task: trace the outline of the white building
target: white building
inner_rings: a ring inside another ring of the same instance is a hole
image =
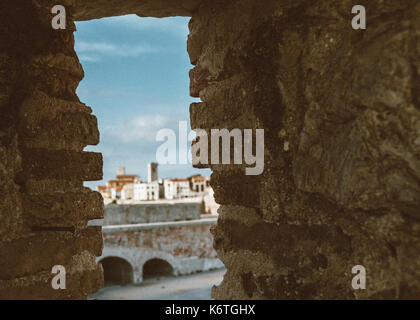
[[[114,187],[110,188],[111,192],[111,199],[114,200],[120,199],[121,197],[122,186],[116,186],[118,187]]]
[[[215,202],[214,196],[214,192],[212,188],[210,187],[208,188],[207,189],[207,193],[203,198],[205,205],[205,210],[207,214],[216,215],[218,215],[218,208],[221,206]]]
[[[134,195],[134,183],[130,183],[123,186],[121,192],[121,199],[124,200],[129,200],[133,199]]]
[[[180,199],[189,197],[193,196],[190,190],[190,184],[188,179],[166,179],[164,182],[164,194],[166,199]]]
[[[207,188],[207,181],[206,177],[200,176],[195,176],[191,177],[191,188],[193,192],[200,194],[205,192]]]
[[[117,174],[116,179],[108,180],[106,185],[98,186],[97,189],[100,192],[104,199],[113,200],[121,199],[124,200],[128,200],[133,197],[132,190],[132,184],[140,182],[140,179],[138,175],[129,174],[125,174],[125,167],[119,167],[117,170]]]
[[[136,201],[159,200],[159,185],[158,181],[153,181],[155,182],[147,183],[135,183],[133,186],[133,200]]]

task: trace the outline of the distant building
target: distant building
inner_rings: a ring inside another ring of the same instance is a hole
[[[159,198],[159,185],[158,181],[153,181],[155,182],[145,183],[137,183],[133,185],[133,200],[135,201],[139,201],[158,200]]]
[[[214,215],[218,215],[218,208],[221,206],[215,202],[214,196],[214,192],[212,188],[210,186],[207,193],[203,198],[205,206],[205,212],[208,214]]]
[[[192,195],[190,188],[190,183],[188,179],[168,179],[164,180],[164,190],[165,198],[168,199],[180,199],[185,198],[193,196]]]
[[[121,199],[124,200],[132,200],[134,196],[134,183],[128,183],[130,184],[126,184],[122,187],[121,194]]]
[[[117,170],[117,175],[125,175],[125,167],[118,167]]]
[[[125,191],[123,191],[123,188],[128,185],[140,182],[140,179],[138,175],[129,175],[125,174],[125,168],[120,166],[117,170],[117,174],[116,179],[110,180],[108,181],[106,186],[98,186],[97,189],[102,195],[104,199],[113,199],[111,200],[121,199],[122,197],[126,198],[133,197],[132,192],[130,189],[130,186],[126,187]]]
[[[98,186],[97,189],[101,194],[104,199],[108,199],[111,198],[111,194],[110,191],[106,185],[104,186]]]
[[[191,177],[191,190],[197,193],[203,193],[206,191],[207,187],[207,182],[206,178],[200,175],[196,176]]]
[[[148,182],[143,182],[139,181],[133,184],[133,201],[141,201],[158,200],[160,197],[160,185],[158,181],[158,164],[153,162],[148,164]]]
[[[116,199],[120,199],[121,197],[121,192],[123,187],[121,186],[118,186],[111,188],[111,199],[116,200]]]
[[[138,175],[129,175],[123,174],[125,175],[118,175],[116,176],[117,180],[124,181],[124,182],[131,181],[133,183],[139,182],[140,180]]]
[[[117,203],[126,203],[142,201],[155,201],[160,199],[175,200],[189,198],[200,198],[207,203],[210,199],[207,196],[211,190],[209,183],[209,178],[198,175],[191,176],[187,179],[168,179],[158,180],[158,164],[153,162],[148,164],[148,182],[141,181],[138,175],[132,174],[126,174],[125,167],[118,167],[117,172],[116,179],[109,180],[105,186],[98,186],[97,189],[103,197],[106,204],[118,200],[122,200]],[[211,211],[206,205],[206,212]]]
[[[148,164],[148,182],[150,183],[158,180],[158,164],[153,162],[149,163]]]

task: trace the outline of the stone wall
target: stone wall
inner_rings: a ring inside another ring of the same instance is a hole
[[[81,103],[74,92],[84,74],[74,50],[73,13],[80,20],[127,13],[158,16],[192,15],[187,49],[194,67],[190,74],[192,96],[201,98],[202,102],[190,105],[192,128],[265,128],[265,170],[261,176],[245,176],[243,166],[213,165],[212,185],[217,203],[221,204],[219,222],[214,231],[214,246],[228,270],[222,284],[213,290],[214,297],[227,299],[242,298],[296,299],[301,298],[420,298],[420,130],[419,83],[420,71],[419,24],[420,4],[415,0],[366,0],[367,30],[352,30],[351,25],[353,1],[307,0],[156,1],[130,0],[119,9],[123,1],[85,0],[61,0],[69,12],[66,30],[52,30],[51,0],[16,0],[0,2],[0,158],[0,298],[83,298],[101,286],[103,279],[94,257],[102,254],[101,228],[87,227],[87,221],[103,216],[103,203],[99,194],[83,187],[83,181],[102,179],[102,155],[82,151],[85,146],[99,142],[96,120],[90,109]],[[68,290],[51,290],[51,267],[57,264],[66,265]],[[362,264],[367,270],[367,289],[354,291],[351,286],[351,267]]]
[[[200,219],[200,214],[201,202],[189,202],[181,203],[177,203],[152,203],[130,204],[123,205],[115,204],[106,205],[103,225],[109,225],[132,224],[156,222],[191,220]]]
[[[367,30],[353,30],[351,26],[353,1],[264,1],[206,1],[191,18],[188,45],[190,58],[195,67],[190,71],[192,96],[201,98],[202,102],[190,105],[192,128],[265,128],[265,170],[261,176],[245,176],[243,168],[213,164],[211,181],[216,201],[221,204],[219,221],[214,233],[216,251],[228,270],[222,284],[212,291],[215,298],[319,299],[334,298],[420,298],[420,125],[419,80],[420,71],[419,22],[420,4],[416,1],[366,1]],[[356,265],[364,265],[367,275],[367,290],[353,290],[351,269]]]
[[[73,32],[75,28],[73,21],[68,18],[66,30],[53,30],[51,26],[53,1],[1,1],[0,9],[0,199],[0,299],[30,299],[85,298],[102,286],[102,274],[94,259],[102,252],[102,236],[100,227],[87,227],[88,220],[103,217],[103,201],[100,194],[83,187],[83,181],[102,179],[102,154],[83,152],[84,146],[100,142],[96,118],[91,113],[91,109],[80,102],[75,93],[76,88],[84,74],[74,50]],[[51,282],[54,275],[51,271],[54,265],[64,265],[67,273],[67,290],[52,290]],[[71,11],[71,3],[67,0],[60,2]]]
[[[161,259],[167,261],[172,267],[174,271],[174,275],[181,275],[196,272],[206,271],[223,267],[213,247],[213,237],[210,232],[210,228],[215,225],[217,220],[215,218],[189,221],[171,222],[166,222],[126,225],[122,226],[107,226],[103,227],[104,240],[104,247],[102,256],[97,259],[99,261],[107,257],[116,257],[121,258],[129,262],[133,269],[133,278],[134,283],[140,283],[142,279],[143,264],[152,259]]]
[[[74,18],[77,20],[85,20],[96,19],[104,17],[117,16],[128,14],[136,14],[142,17],[159,17],[157,18],[175,16],[191,16],[192,14],[197,8],[202,0],[123,0],[76,0],[76,5],[74,9]]]

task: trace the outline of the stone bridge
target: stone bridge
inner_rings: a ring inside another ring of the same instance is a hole
[[[210,232],[210,228],[217,223],[217,218],[208,218],[188,221],[176,221],[106,226],[103,227],[104,245],[103,254],[96,260],[102,264],[106,284],[116,284],[141,283],[143,279],[162,276],[181,275],[224,267],[222,263],[216,256],[216,252],[213,248],[213,238]]]

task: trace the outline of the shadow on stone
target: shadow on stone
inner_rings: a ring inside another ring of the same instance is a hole
[[[148,261],[144,264],[143,269],[143,278],[144,280],[163,277],[169,277],[174,275],[172,266],[166,261],[164,260],[155,258]]]
[[[108,257],[100,261],[101,266],[102,265],[104,277],[104,282],[105,286],[116,285],[125,285],[133,283],[133,271],[132,267],[129,262],[121,258],[115,257]]]

